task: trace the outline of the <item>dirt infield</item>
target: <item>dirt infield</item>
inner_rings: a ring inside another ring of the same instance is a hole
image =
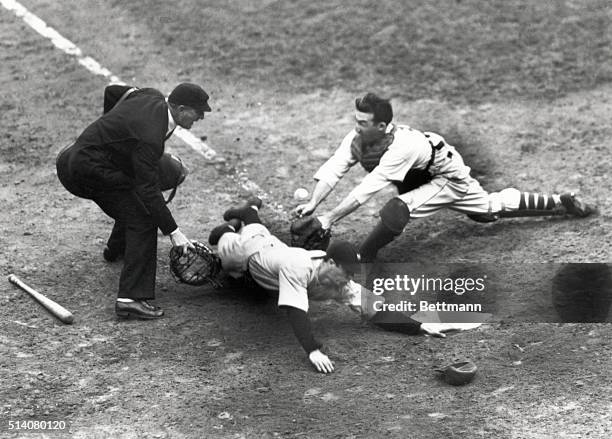
[[[54,2],[27,0],[23,4],[126,82],[155,87],[166,93],[182,80],[200,83],[210,93],[213,112],[192,130],[218,152],[218,160],[207,160],[174,137],[167,144],[192,170],[170,207],[186,236],[204,241],[229,204],[249,194],[239,183],[252,180],[279,206],[261,210],[274,232],[287,239],[292,193],[300,186],[310,187],[312,175],[351,127],[354,97],[370,89],[392,98],[398,122],[441,133],[461,151],[487,189],[517,188],[550,193],[576,191],[602,211],[589,219],[514,219],[483,225],[448,211],[409,225],[405,233],[380,254],[385,263],[461,264],[494,272],[498,306],[491,320],[477,329],[439,339],[386,332],[363,323],[340,305],[315,303],[311,311],[314,329],[338,369],[329,376],[315,373],[272,298],[257,295],[230,281],[221,289],[175,284],[168,270],[169,239],[159,238],[157,303],[167,312],[163,319],[147,322],[117,321],[113,310],[120,265],[106,263],[100,254],[112,224],[93,203],[73,197],[62,188],[53,170],[56,153],[102,112],[103,78],[92,74],[0,6],[0,65],[2,125],[0,148],[1,249],[0,330],[0,437],[149,438],[367,438],[371,437],[424,438],[606,438],[612,436],[612,355],[610,313],[598,323],[560,323],[553,279],[559,268],[571,263],[610,263],[612,193],[609,140],[612,136],[612,69],[609,24],[612,11],[607,1],[540,2],[494,1],[485,6],[475,0],[402,2],[276,1],[231,0],[220,7],[217,2],[188,0],[175,4],[154,0],[125,4],[108,0]],[[377,219],[378,209],[392,193],[388,191],[339,224],[334,233],[357,244]],[[6,279],[11,272],[74,313],[76,322],[68,327],[55,320]],[[433,369],[459,359],[471,359],[480,367],[475,381],[455,388],[441,381]],[[329,207],[365,174],[355,169],[325,203]],[[27,421],[65,421],[63,430],[28,430]],[[25,429],[15,429],[16,421],[26,421]]]

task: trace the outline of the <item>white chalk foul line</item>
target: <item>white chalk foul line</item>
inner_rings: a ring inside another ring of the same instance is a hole
[[[108,79],[110,83],[126,84],[119,77],[115,75],[90,56],[85,56],[81,49],[54,29],[46,24],[43,20],[31,12],[21,4],[14,0],[0,0],[0,4],[6,9],[12,12],[38,33],[49,40],[59,49],[65,53],[75,58],[79,64],[95,75],[102,76]],[[217,152],[192,133],[179,127],[173,133],[195,151],[208,160],[216,158]],[[271,203],[270,197],[254,182],[250,180],[243,174],[234,174],[233,176],[236,181],[244,190],[258,194],[261,198],[267,200],[270,207],[274,210],[280,213],[286,213],[280,204],[275,203]]]
[[[0,0],[0,2],[4,8],[12,12],[21,19],[39,34],[48,39],[59,49],[67,54],[76,58],[78,62],[94,74],[103,76],[107,78],[112,82],[121,82],[118,77],[114,76],[109,70],[103,67],[91,57],[84,56],[81,50],[73,43],[64,37],[38,17],[30,12],[22,5],[18,2],[13,0]]]
[[[13,0],[0,0],[0,3],[8,10],[12,12],[38,33],[49,40],[59,49],[65,53],[75,58],[79,64],[95,75],[103,76],[108,79],[110,83],[117,83],[126,84],[119,77],[115,75],[91,57],[84,55],[81,49],[54,29],[46,24],[42,19],[32,13],[17,1]],[[180,128],[174,133],[182,140],[207,159],[211,160],[218,154],[211,148],[191,133]]]

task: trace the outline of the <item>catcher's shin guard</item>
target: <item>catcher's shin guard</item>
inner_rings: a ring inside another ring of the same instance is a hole
[[[360,248],[361,257],[363,262],[370,262],[375,259],[379,250],[393,240],[396,236],[400,235],[408,222],[410,217],[410,212],[405,202],[396,197],[387,202],[380,211],[380,221],[362,244]]]
[[[375,260],[379,250],[386,245],[395,239],[399,234],[391,230],[381,221],[380,221],[370,233],[360,247],[359,253],[360,253],[362,262],[371,262]]]
[[[384,205],[380,211],[381,222],[391,231],[397,235],[401,234],[403,230],[410,218],[410,212],[406,203],[399,198],[395,197],[390,200]]]

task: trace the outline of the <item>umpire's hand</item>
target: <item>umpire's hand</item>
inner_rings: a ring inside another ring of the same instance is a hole
[[[318,350],[312,351],[309,355],[309,359],[319,372],[326,373],[330,373],[334,371],[334,367],[333,364],[327,355],[323,354],[320,350],[316,349]]]
[[[189,239],[177,228],[177,229],[170,234],[170,237],[173,247],[181,247],[180,254],[184,254],[191,250],[195,250],[195,247]]]

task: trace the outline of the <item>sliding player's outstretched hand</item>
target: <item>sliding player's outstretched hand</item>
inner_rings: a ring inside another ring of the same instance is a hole
[[[334,371],[334,367],[333,364],[327,355],[323,354],[320,350],[316,349],[318,350],[312,351],[309,355],[309,359],[318,371],[322,373],[330,373]]]

